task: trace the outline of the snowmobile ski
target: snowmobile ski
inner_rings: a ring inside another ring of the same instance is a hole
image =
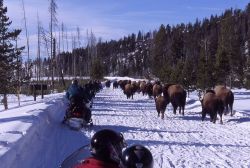
[[[66,125],[70,128],[70,129],[79,131],[80,130],[83,128],[92,127],[93,125],[93,123],[92,118],[88,124],[85,120],[84,120],[81,118],[68,118],[70,119],[65,119],[61,122]]]

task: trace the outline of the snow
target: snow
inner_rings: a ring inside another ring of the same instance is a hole
[[[58,167],[63,160],[74,151],[86,144],[88,144],[91,137],[97,131],[101,129],[108,128],[121,132],[124,136],[128,145],[137,144],[141,144],[149,148],[153,155],[155,168],[178,167],[221,167],[241,167],[246,168],[250,166],[250,91],[243,89],[233,89],[235,96],[235,101],[234,105],[235,115],[231,117],[230,115],[223,116],[223,120],[224,124],[219,124],[218,120],[216,124],[210,123],[208,115],[204,122],[201,121],[201,106],[196,92],[192,92],[187,100],[185,111],[185,116],[178,115],[173,114],[171,105],[168,105],[164,120],[158,118],[155,108],[154,100],[137,93],[133,99],[127,99],[120,88],[114,90],[110,87],[104,89],[96,95],[93,106],[92,111],[94,127],[90,129],[83,129],[80,131],[71,130],[67,127],[61,124],[68,101],[64,97],[64,93],[46,95],[42,101],[39,97],[35,103],[32,97],[21,96],[21,107],[18,107],[14,96],[8,98],[11,102],[9,110],[3,110],[2,105],[0,111],[0,157],[1,167],[10,168],[14,168],[18,167],[27,168],[31,167],[44,168]],[[122,78],[108,78],[113,80]]]

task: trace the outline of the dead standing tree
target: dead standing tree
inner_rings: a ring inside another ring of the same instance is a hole
[[[50,2],[49,10],[50,18],[50,42],[51,46],[50,44],[51,49],[50,47],[51,58],[51,62],[50,66],[51,74],[52,80],[51,78],[52,86],[52,87],[53,92],[55,88],[54,83],[55,67],[54,69],[55,65],[55,57],[53,55],[53,38],[54,40],[53,33],[54,27],[57,26],[57,20],[56,16],[57,12],[56,11],[57,7],[56,0],[49,0]]]
[[[27,77],[28,75],[31,79],[32,74],[31,69],[30,58],[29,54],[30,56],[29,47],[29,36],[27,26],[27,21],[25,7],[24,0],[22,0],[22,4],[23,16],[24,21],[25,33],[26,37],[27,53],[27,62],[28,60],[26,69]]]

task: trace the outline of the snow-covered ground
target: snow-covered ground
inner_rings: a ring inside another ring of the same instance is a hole
[[[121,132],[129,145],[136,144],[140,144],[144,145],[150,149],[153,155],[155,168],[179,167],[207,167],[211,168],[216,167],[221,168],[226,167],[241,168],[239,167],[250,168],[250,91],[243,89],[234,89],[235,99],[234,107],[235,113],[234,117],[228,116],[223,116],[223,126],[218,121],[215,125],[209,121],[208,115],[205,122],[201,122],[201,107],[196,92],[192,92],[187,100],[185,112],[185,116],[178,115],[173,114],[171,105],[169,105],[166,111],[164,120],[158,118],[155,108],[154,100],[140,94],[136,94],[133,100],[127,98],[119,88],[114,90],[112,88],[105,88],[97,94],[92,108],[94,127],[90,129],[83,129],[80,131],[71,130],[67,127],[61,124],[67,104],[63,93],[48,95],[43,100],[39,99],[35,103],[32,97],[22,97],[21,107],[17,107],[16,102],[13,98],[9,98],[13,102],[9,110],[4,111],[2,105],[0,111],[0,167],[9,168],[56,168],[67,156],[80,147],[89,143],[90,138],[97,131],[104,128],[109,128]]]

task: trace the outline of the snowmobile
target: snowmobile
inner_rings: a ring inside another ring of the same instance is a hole
[[[89,126],[93,126],[93,122],[91,118],[91,112],[87,105],[83,104],[71,104],[67,110],[66,115],[63,120],[62,123],[67,125],[72,129],[76,130],[80,130],[81,128]]]
[[[74,152],[70,155],[63,161],[59,167],[60,168],[71,168],[75,166],[80,163],[81,163],[82,160],[84,160],[84,158],[87,158],[91,156],[90,149],[89,151],[90,146],[89,145],[85,145],[81,147]]]

